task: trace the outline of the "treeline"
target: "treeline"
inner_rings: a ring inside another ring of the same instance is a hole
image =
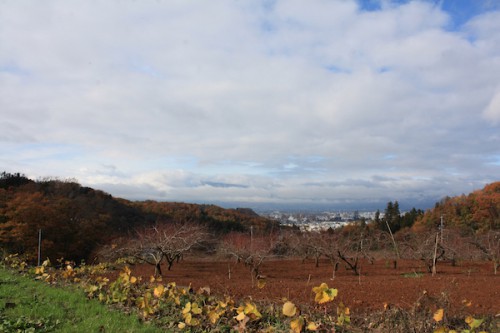
[[[119,237],[135,237],[136,230],[156,224],[187,222],[202,224],[214,234],[222,234],[234,231],[246,231],[253,225],[257,231],[278,227],[276,223],[246,211],[228,210],[212,205],[201,205],[178,203],[160,203],[152,201],[134,202],[113,197],[105,192],[82,186],[73,180],[46,179],[34,181],[18,173],[13,174],[4,172],[0,174],[0,250],[11,253],[22,253],[33,259],[37,257],[38,238],[41,229],[43,256],[54,260],[62,257],[76,261],[92,259],[92,254],[100,247]]]
[[[495,182],[485,186],[483,189],[475,191],[467,195],[463,194],[455,197],[446,197],[436,204],[434,208],[425,212],[415,223],[413,230],[418,231],[439,228],[442,216],[445,228],[453,228],[461,230],[464,233],[482,233],[487,231],[500,229],[500,182]]]
[[[380,214],[381,214],[379,210],[375,213],[374,222],[374,227],[378,229],[395,233],[400,230],[410,228],[424,215],[424,211],[420,209],[412,208],[410,211],[403,214],[400,212],[398,200],[394,202],[390,201],[387,206],[384,212],[384,215],[381,219]]]
[[[102,191],[82,186],[73,180],[62,180],[54,179],[32,180],[19,173],[12,174],[4,172],[0,174],[0,250],[11,253],[22,253],[34,259],[37,255],[39,230],[41,230],[43,255],[52,259],[65,258],[78,261],[82,259],[91,260],[99,249],[117,239],[137,238],[137,231],[156,225],[170,224],[175,225],[188,224],[201,225],[212,235],[222,236],[232,233],[250,234],[251,227],[254,234],[275,234],[280,228],[278,223],[259,216],[249,209],[226,209],[213,205],[203,205],[184,203],[148,201],[132,202],[124,199],[116,198]],[[398,201],[388,203],[383,215],[378,211],[374,221],[361,221],[360,230],[366,236],[377,230],[388,233],[405,235],[439,230],[442,216],[445,228],[457,230],[463,235],[476,235],[500,228],[500,181],[487,185],[484,189],[465,195],[443,199],[432,209],[425,212],[417,209],[401,214]],[[339,232],[350,232],[354,225]]]

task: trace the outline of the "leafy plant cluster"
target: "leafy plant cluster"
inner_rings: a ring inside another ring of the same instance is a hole
[[[170,331],[185,332],[283,332],[287,331],[295,333],[306,332],[362,332],[360,325],[352,322],[350,309],[341,302],[334,302],[338,294],[338,290],[323,283],[312,288],[311,293],[314,298],[314,306],[297,305],[284,297],[279,303],[267,303],[255,302],[251,298],[236,300],[231,297],[212,294],[208,286],[195,291],[189,286],[179,286],[174,282],[164,283],[161,277],[145,279],[134,276],[128,266],[123,266],[114,282],[105,276],[109,272],[110,264],[88,265],[84,264],[77,266],[72,262],[59,260],[57,269],[47,259],[41,266],[30,267],[17,255],[4,257],[4,264],[34,278],[55,285],[77,284],[89,299],[98,299],[100,302],[127,312],[137,313],[143,320]],[[482,333],[483,319],[466,316],[461,325],[446,317],[444,308],[440,308],[434,312],[430,311],[431,306],[422,307],[421,301],[410,316],[400,309],[391,309],[388,305],[382,314],[377,314],[379,321],[370,319],[369,329],[389,329],[394,332],[404,332],[396,328],[415,324],[417,318],[425,329],[414,332],[455,333]],[[11,327],[23,325],[30,330],[33,325],[37,331],[59,324],[49,319],[45,321],[4,321],[4,327]],[[487,327],[494,325],[490,323]]]
[[[51,332],[59,326],[60,322],[59,320],[51,318],[36,319],[32,319],[25,316],[19,317],[15,319],[11,319],[0,313],[0,332],[9,332],[28,333],[41,332],[39,333],[47,332]]]

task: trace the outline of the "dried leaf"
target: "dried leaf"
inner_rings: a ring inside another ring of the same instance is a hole
[[[297,313],[297,309],[295,305],[292,302],[288,301],[285,303],[284,303],[282,311],[285,316],[292,317]]]
[[[307,326],[307,330],[312,331],[316,331],[318,329],[318,325],[314,322],[309,322]]]
[[[200,314],[202,313],[202,309],[199,307],[197,303],[192,303],[191,306],[191,312],[194,314]]]
[[[335,300],[333,299],[338,295],[338,290],[333,288],[329,288],[327,284],[326,283],[322,283],[321,285],[312,289],[313,292],[316,293],[315,297],[315,301],[319,304],[321,304]]]
[[[443,320],[444,313],[444,309],[441,308],[439,309],[434,313],[433,317],[434,321],[439,322]]]
[[[300,333],[302,330],[304,325],[304,321],[303,317],[299,317],[295,319],[293,319],[290,323],[290,331],[294,333]]]
[[[160,298],[162,296],[165,291],[164,285],[160,284],[155,288],[154,289],[154,296],[158,298]]]

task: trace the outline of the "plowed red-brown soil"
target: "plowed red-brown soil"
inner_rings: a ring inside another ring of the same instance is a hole
[[[284,297],[299,304],[312,304],[314,297],[311,288],[324,282],[338,290],[337,300],[342,301],[354,311],[363,312],[384,309],[384,304],[410,309],[421,299],[435,299],[439,302],[449,301],[449,311],[473,314],[500,314],[500,275],[494,275],[492,264],[488,262],[462,262],[456,266],[441,261],[437,267],[437,273],[434,277],[428,273],[420,261],[400,261],[396,270],[391,263],[381,259],[372,263],[361,262],[361,275],[357,276],[341,265],[332,281],[332,267],[328,261],[320,261],[319,267],[315,267],[314,262],[289,259],[267,261],[262,264],[260,271],[265,278],[266,284],[262,290],[252,285],[252,280],[249,268],[234,261],[219,261],[208,259],[187,258],[173,266],[170,271],[163,267],[163,281],[168,282],[173,281],[182,286],[191,285],[194,291],[201,287],[209,286],[212,293],[229,295],[235,299],[250,297],[255,300],[272,301],[279,301]],[[131,268],[134,275],[148,277],[154,272],[153,265],[137,265]],[[464,305],[470,302],[469,306]]]

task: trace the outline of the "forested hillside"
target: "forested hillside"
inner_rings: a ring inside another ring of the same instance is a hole
[[[242,231],[252,225],[257,229],[271,228],[275,223],[266,219],[236,210],[228,210],[215,206],[178,203],[160,203],[152,201],[134,202],[113,197],[105,192],[82,186],[75,181],[47,180],[34,181],[20,174],[11,174],[3,172],[0,176],[0,250],[12,253],[23,253],[32,258],[36,257],[38,242],[38,232],[42,229],[42,239],[43,257],[54,259],[63,257],[76,260],[87,259],[97,247],[108,243],[114,238],[128,235],[133,236],[136,229],[157,223],[171,223],[188,222],[205,224],[210,232],[221,233],[232,231]]]
[[[483,189],[475,191],[467,195],[463,195],[454,197],[447,197],[437,203],[433,209],[426,211],[424,215],[415,222],[414,229],[416,231],[434,228],[440,224],[442,215],[445,227],[459,228],[463,232],[481,232],[493,229],[500,229],[500,181],[486,185]]]

